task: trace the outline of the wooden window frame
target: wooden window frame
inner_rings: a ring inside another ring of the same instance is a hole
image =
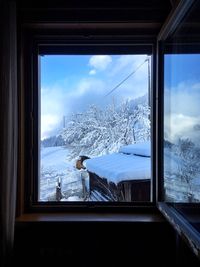
[[[112,35],[104,36],[93,36],[89,37],[81,34],[75,36],[58,34],[51,35],[47,35],[43,33],[37,33],[32,29],[25,27],[22,32],[20,43],[20,55],[19,64],[20,68],[19,83],[20,92],[19,96],[20,110],[19,151],[20,155],[19,159],[18,206],[18,214],[35,211],[46,211],[87,210],[91,208],[97,210],[105,210],[109,211],[116,210],[129,210],[135,208],[151,208],[156,206],[156,180],[155,143],[156,139],[155,132],[156,127],[155,114],[156,109],[155,90],[156,48],[154,40],[144,39],[138,39],[133,36],[126,37],[122,36],[113,37]],[[150,49],[152,56],[152,65],[151,119],[151,125],[152,155],[151,160],[152,164],[151,168],[152,172],[151,190],[152,202],[74,202],[37,202],[38,174],[38,127],[38,123],[39,97],[38,82],[40,78],[38,75],[40,67],[38,63],[38,55],[45,54],[92,54],[97,53],[104,54],[109,52],[115,54],[141,54],[149,53]]]

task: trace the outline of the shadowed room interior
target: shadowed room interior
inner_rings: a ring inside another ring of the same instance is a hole
[[[163,132],[164,96],[164,56],[173,52],[186,53],[200,53],[200,40],[199,1],[187,0],[172,0],[94,1],[51,1],[0,0],[0,175],[0,255],[1,266],[121,266],[200,266],[199,200],[190,203],[180,202],[177,206],[165,199],[164,180]],[[140,203],[101,203],[89,202],[68,204],[60,202],[53,203],[39,202],[36,198],[38,187],[38,141],[38,126],[39,94],[37,90],[40,67],[36,59],[44,50],[48,54],[65,54],[67,45],[74,54],[90,54],[94,51],[115,51],[135,45],[138,54],[147,53],[146,47],[152,47],[152,52],[151,135],[153,155],[151,161],[152,170],[151,201]]]

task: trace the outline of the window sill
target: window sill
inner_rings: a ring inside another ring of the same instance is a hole
[[[173,227],[177,232],[186,242],[199,259],[200,259],[200,232],[195,229],[189,221],[178,212],[175,208],[171,206],[166,203],[161,202],[157,204],[160,211]]]
[[[44,213],[30,213],[24,214],[16,218],[16,223],[40,222],[127,222],[136,223],[140,222],[141,223],[164,222],[165,222],[165,220],[161,214],[157,211],[156,212],[146,213],[137,212],[135,213],[102,213],[104,212],[98,213]]]

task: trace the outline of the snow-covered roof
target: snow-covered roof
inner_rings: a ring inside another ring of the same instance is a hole
[[[145,143],[140,143],[134,144],[123,146],[119,149],[119,152],[128,154],[132,154],[142,156],[150,157],[151,155],[151,147],[150,142],[143,142]]]
[[[151,162],[150,157],[144,157],[133,155],[126,154],[122,153],[115,153],[113,154],[107,155],[94,158],[86,160],[85,163],[87,170],[96,174],[101,177],[103,177],[110,181],[112,181],[117,184],[118,182],[126,180],[133,180],[150,179],[151,175]]]

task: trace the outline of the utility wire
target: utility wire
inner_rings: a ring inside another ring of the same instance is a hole
[[[132,72],[124,79],[118,84],[109,92],[103,97],[106,97],[112,93],[114,91],[122,84],[134,74],[135,74],[138,69],[147,61],[150,59],[146,58],[143,63],[142,63]]]

